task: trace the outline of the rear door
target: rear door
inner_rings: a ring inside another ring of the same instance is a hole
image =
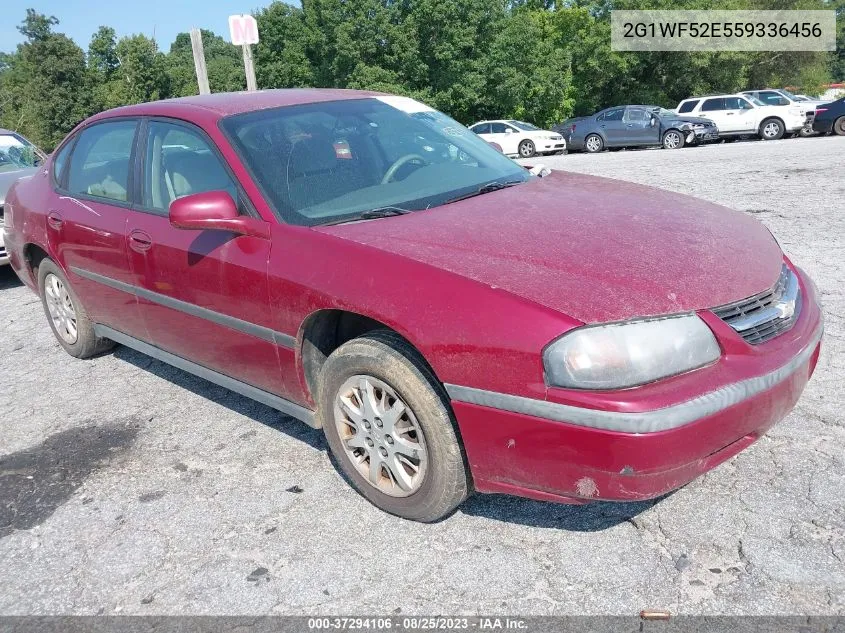
[[[735,104],[726,104],[726,99],[723,97],[704,98],[700,108],[700,115],[710,119],[716,123],[720,133],[736,133],[742,129],[740,118],[737,116],[738,110]],[[727,105],[735,106],[729,110]]]
[[[598,124],[605,137],[607,146],[623,146],[627,137],[627,131],[623,119],[625,107],[611,109],[600,115],[597,119]]]
[[[186,123],[167,119],[151,119],[143,126],[139,165],[139,203],[130,216],[127,227],[128,252],[135,285],[139,288],[139,304],[153,345],[195,363],[272,393],[285,394],[270,311],[267,267],[270,254],[270,241],[217,230],[185,230],[172,227],[168,216],[170,202],[188,194],[220,190],[228,192],[239,205],[243,214],[253,214],[241,190],[210,138],[198,128]]]
[[[60,148],[54,174],[54,194],[48,213],[48,237],[73,287],[92,319],[138,338],[145,338],[147,334],[131,285],[132,280],[125,239],[126,226],[130,212],[135,139],[139,123],[138,119],[111,119],[87,126]]]
[[[646,108],[638,107],[626,107],[623,119],[625,126],[625,143],[629,145],[654,145],[660,143],[660,126],[656,124],[652,126],[652,115]]]

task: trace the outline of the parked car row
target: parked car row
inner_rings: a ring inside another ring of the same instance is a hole
[[[766,89],[733,94],[712,94],[683,99],[673,111],[654,105],[619,105],[602,110],[591,116],[571,118],[551,128],[565,139],[567,150],[593,153],[612,148],[659,146],[672,149],[719,140],[755,136],[765,140],[776,140],[788,135],[808,136],[814,133],[828,133],[845,134],[845,119],[841,119],[841,100],[831,103],[821,103],[782,89]]]

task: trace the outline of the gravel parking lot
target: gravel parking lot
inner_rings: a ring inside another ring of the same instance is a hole
[[[92,361],[72,360],[54,341],[37,298],[7,268],[0,269],[0,371],[0,614],[473,614],[633,614],[646,607],[687,614],[845,614],[845,284],[844,137],[718,144],[675,151],[644,150],[533,159],[553,167],[629,180],[692,194],[754,215],[775,233],[787,254],[815,278],[823,294],[827,334],[817,372],[794,412],[756,445],[685,488],[655,503],[564,506],[498,496],[474,496],[453,516],[433,526],[408,522],[380,513],[348,487],[330,463],[321,434],[256,403],[124,348]]]

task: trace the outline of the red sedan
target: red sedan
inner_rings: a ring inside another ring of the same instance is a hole
[[[14,270],[40,297],[57,340],[73,357],[90,357],[121,343],[269,405],[325,431],[329,446],[349,480],[367,499],[388,512],[419,521],[435,521],[456,508],[471,491],[507,493],[569,503],[653,498],[675,489],[744,449],[791,410],[816,366],[823,321],[812,281],[785,256],[765,227],[746,215],[692,198],[619,181],[565,173],[537,178],[448,117],[408,98],[342,90],[288,90],[195,97],[119,108],[92,117],[73,131],[34,177],[16,183],[6,201],[5,239]]]

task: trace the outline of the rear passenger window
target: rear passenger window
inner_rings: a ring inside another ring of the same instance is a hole
[[[237,187],[216,153],[212,149],[204,135],[190,127],[154,120],[149,124],[144,165],[143,207],[167,213],[172,200],[188,195],[212,191],[226,191],[237,204],[239,199]]]
[[[623,107],[618,109],[610,110],[599,116],[597,120],[606,121],[621,121],[623,117],[624,113]]]
[[[713,98],[711,99],[707,99],[702,103],[701,111],[714,111],[725,110],[725,98]]]
[[[68,156],[69,156],[76,139],[70,139],[59,151],[56,155],[53,161],[53,175],[54,183],[58,186],[63,186],[62,175],[63,175]]]
[[[117,121],[94,125],[82,131],[76,144],[70,163],[67,188],[71,193],[88,195],[109,200],[124,202],[128,201],[130,161],[137,123],[133,121]]]
[[[697,104],[699,103],[699,100],[692,100],[683,103],[677,111],[682,114],[692,112]]]

